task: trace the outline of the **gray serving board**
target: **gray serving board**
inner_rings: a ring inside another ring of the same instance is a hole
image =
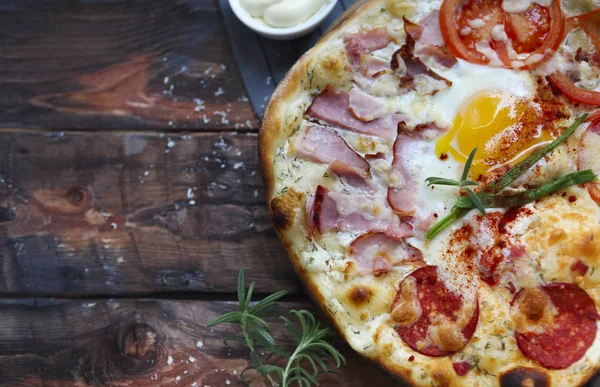
[[[268,100],[278,84],[298,58],[314,45],[333,22],[349,7],[357,0],[339,0],[331,13],[315,31],[301,38],[289,41],[277,41],[262,37],[254,32],[239,21],[231,9],[228,0],[219,0],[220,6],[230,38],[238,67],[251,103],[258,118],[261,120]]]

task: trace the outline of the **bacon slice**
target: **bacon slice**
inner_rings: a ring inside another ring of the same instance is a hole
[[[369,233],[360,236],[353,241],[349,247],[348,256],[357,264],[359,276],[372,275],[378,276],[386,273],[399,263],[422,260],[422,255],[420,250],[410,245],[403,240],[392,239],[383,233]]]
[[[356,194],[349,195],[330,190],[323,186],[319,185],[313,197],[307,201],[307,213],[310,233],[318,232],[322,234],[330,230],[336,229],[341,231],[360,232],[383,232],[391,238],[399,240],[412,234],[412,226],[398,219],[387,205],[384,199],[368,195]]]
[[[399,126],[398,135],[394,145],[394,159],[392,165],[392,172],[393,180],[398,181],[398,183],[388,188],[388,200],[392,208],[402,217],[407,217],[414,214],[417,197],[418,187],[417,161],[420,155],[424,154],[432,146],[430,141],[425,140],[422,135],[423,130],[431,127],[427,126],[421,126],[410,132],[406,130],[406,125],[402,122]]]
[[[360,65],[361,59],[364,54],[384,48],[392,41],[386,28],[380,27],[369,30],[364,30],[354,34],[347,35],[344,39],[344,43],[353,68],[358,68]]]
[[[322,93],[315,98],[305,113],[309,118],[321,121],[331,126],[349,130],[364,134],[375,136],[390,140],[393,140],[398,122],[406,119],[405,115],[393,114],[373,120],[368,122],[364,122],[356,117],[350,109],[350,100],[349,93],[344,91],[337,91],[328,86]]]
[[[355,88],[349,92],[349,108],[356,118],[360,119],[361,121],[368,122],[384,116],[387,114],[386,106],[383,100],[371,97],[371,96]]]
[[[316,124],[310,124],[297,147],[297,155],[304,159],[318,163],[329,164],[336,162],[345,165],[355,173],[363,177],[370,177],[370,167],[368,162],[350,147],[342,137],[333,130]]]

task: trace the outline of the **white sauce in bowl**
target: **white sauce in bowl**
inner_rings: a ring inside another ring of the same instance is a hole
[[[262,18],[267,25],[279,28],[285,28],[297,25],[307,20],[316,13],[319,9],[325,5],[326,0],[239,0],[242,7],[253,17],[258,18]]]

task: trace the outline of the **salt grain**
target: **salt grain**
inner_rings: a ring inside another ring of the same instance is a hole
[[[163,82],[165,85],[168,84],[169,80],[169,77],[167,76],[165,76],[163,80]]]
[[[194,196],[192,188],[188,188],[187,193],[187,198],[190,199],[194,197]]]
[[[229,379],[227,379],[226,382],[227,385],[230,385],[231,383]]]
[[[181,376],[176,376],[175,381],[176,385],[181,379]]]
[[[117,224],[113,222],[112,224],[111,222],[111,228],[114,230],[118,229],[117,228]]]
[[[224,64],[220,64],[219,66],[221,70],[225,71],[227,68]]]
[[[243,167],[244,166],[244,162],[236,162],[235,164],[234,162],[233,169],[236,170]]]
[[[219,87],[217,91],[213,94],[216,96],[219,96],[224,94],[224,91],[222,87]]]
[[[198,348],[202,348],[204,344],[203,343],[202,341],[197,341],[196,346]]]
[[[196,201],[194,200],[190,200],[189,203],[189,205],[193,206],[196,205]]]
[[[175,142],[173,141],[169,138],[168,140],[167,147],[171,148],[175,146]]]
[[[193,357],[191,355],[188,360],[189,360],[189,362],[193,363],[197,360]]]
[[[167,363],[168,365],[172,365],[173,364],[173,360],[172,356],[168,356]]]

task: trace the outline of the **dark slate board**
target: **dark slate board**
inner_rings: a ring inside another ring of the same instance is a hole
[[[296,61],[301,56],[314,45],[328,28],[355,0],[339,0],[331,13],[315,31],[301,38],[290,41],[276,41],[259,36],[237,19],[230,7],[228,0],[219,0],[220,6],[229,35],[235,57],[250,101],[257,116],[261,119],[268,100],[277,85]]]

